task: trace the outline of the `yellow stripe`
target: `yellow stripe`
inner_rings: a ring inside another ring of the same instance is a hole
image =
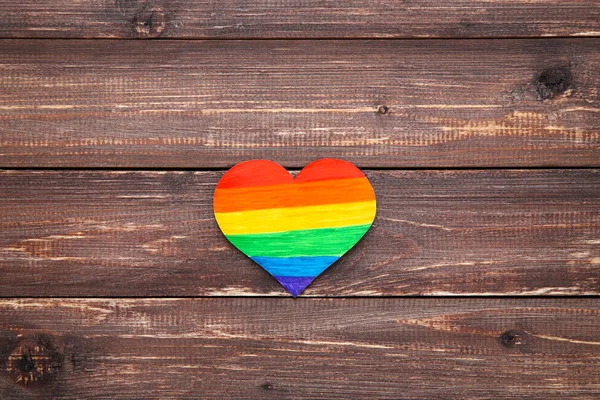
[[[371,201],[361,202],[345,203],[299,207],[279,208],[223,213],[215,213],[216,221],[225,235],[252,234],[282,232],[288,231],[339,227],[357,225],[371,224],[374,219],[376,211],[376,201]]]

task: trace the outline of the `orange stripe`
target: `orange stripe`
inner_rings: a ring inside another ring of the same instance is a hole
[[[355,178],[353,179],[342,179],[275,185],[242,188],[222,189],[216,188],[214,198],[214,212],[219,213],[276,208],[296,207],[354,202],[361,202],[375,200],[375,195],[369,181],[365,178]]]

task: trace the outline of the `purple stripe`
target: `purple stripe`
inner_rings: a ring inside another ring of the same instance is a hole
[[[279,281],[281,285],[285,287],[295,299],[316,277],[294,277],[278,276],[274,277]]]

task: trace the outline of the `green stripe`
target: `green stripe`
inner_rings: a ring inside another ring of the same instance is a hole
[[[278,233],[235,235],[226,235],[227,239],[242,252],[251,257],[257,256],[274,257],[328,256],[341,256],[351,248],[367,231],[371,224],[342,227],[305,230],[298,230]]]

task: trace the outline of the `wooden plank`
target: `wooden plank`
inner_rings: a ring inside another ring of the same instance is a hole
[[[377,217],[371,229],[355,247],[314,281],[302,295],[313,296],[479,295],[600,294],[600,170],[578,170],[365,171],[377,194]],[[284,289],[270,276],[231,245],[218,229],[212,212],[212,193],[222,172],[42,171],[2,171],[0,175],[0,277],[0,296],[272,296],[288,296]]]
[[[592,399],[600,397],[600,299],[284,299],[113,299],[109,300],[53,299],[5,300],[0,305],[0,397],[14,400],[36,398],[51,399],[230,398],[323,399],[375,398],[412,399],[452,398],[471,399],[491,398],[514,399]]]
[[[290,167],[300,167],[320,157],[344,158],[362,167],[443,167],[600,166],[600,74],[600,39],[560,39],[552,40],[362,41],[104,41],[0,40],[2,59],[0,79],[0,167],[228,167],[244,159],[268,158]]]
[[[35,0],[14,1],[0,0],[3,17],[0,21],[0,37],[25,38],[154,38],[159,37],[182,38],[410,38],[437,37],[481,37],[600,36],[600,2],[596,0],[505,0],[501,1],[469,0],[453,0],[442,2],[434,0],[388,1],[378,0],[367,2],[356,0],[334,1],[281,0],[275,3],[266,0],[250,2],[232,0],[218,3],[195,0],[124,0],[108,1],[86,0],[79,1]]]

